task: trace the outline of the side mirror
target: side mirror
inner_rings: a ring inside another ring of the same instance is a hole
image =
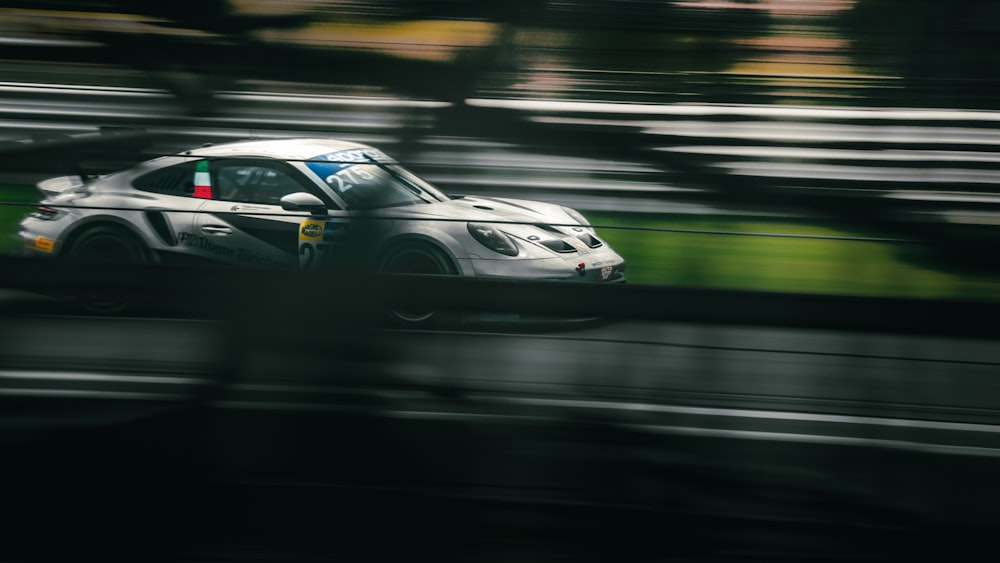
[[[327,206],[316,196],[306,192],[298,192],[286,195],[280,198],[280,203],[283,210],[290,211],[305,211],[315,215],[325,215],[327,212]]]

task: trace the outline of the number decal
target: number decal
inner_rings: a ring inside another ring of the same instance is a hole
[[[332,186],[335,182],[337,185],[337,189],[339,193],[343,193],[352,188],[353,188],[353,184],[347,184],[340,178],[339,174],[331,174],[326,178],[326,182]]]
[[[324,266],[328,265],[332,262],[331,258],[332,254],[329,252],[331,244],[326,243],[321,243],[316,245],[318,257],[317,258],[317,265]]]
[[[299,237],[299,266],[304,269],[320,268],[330,266],[333,262],[336,254],[333,250],[333,244],[327,241],[336,241],[346,231],[344,223],[337,221],[322,221],[310,219],[304,221],[300,224]]]
[[[300,267],[304,269],[309,269],[313,267],[315,252],[315,247],[310,243],[304,242],[300,244]]]
[[[341,165],[341,168],[335,172],[326,176],[324,181],[330,186],[335,188],[338,193],[344,193],[367,182],[372,182],[377,180],[376,176],[369,168],[373,165]]]

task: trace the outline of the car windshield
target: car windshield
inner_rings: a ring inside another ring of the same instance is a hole
[[[308,167],[314,172],[339,196],[344,200],[350,209],[375,209],[437,202],[447,200],[445,195],[429,184],[400,166],[393,164],[387,164],[332,162],[309,162]]]

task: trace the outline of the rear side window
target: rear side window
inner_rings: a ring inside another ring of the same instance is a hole
[[[194,182],[196,167],[196,162],[192,161],[149,172],[135,179],[132,184],[137,189],[148,192],[185,197],[193,197],[195,189]]]
[[[261,160],[222,160],[211,163],[215,174],[213,178],[217,181],[217,198],[226,201],[276,205],[280,205],[280,198],[291,193],[311,191],[309,187],[303,184],[288,170],[278,164]]]

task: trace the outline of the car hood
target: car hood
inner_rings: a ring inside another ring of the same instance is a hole
[[[378,216],[404,219],[420,219],[450,221],[462,224],[463,228],[466,222],[489,223],[508,233],[522,238],[537,237],[543,240],[576,235],[572,227],[579,227],[577,221],[571,217],[558,205],[534,201],[477,196],[462,196],[448,201],[429,204],[382,209],[377,212]]]
[[[374,212],[380,216],[417,219],[421,218],[434,219],[455,219],[473,222],[510,222],[576,224],[558,205],[533,201],[476,196],[463,196],[447,201],[381,209]]]

